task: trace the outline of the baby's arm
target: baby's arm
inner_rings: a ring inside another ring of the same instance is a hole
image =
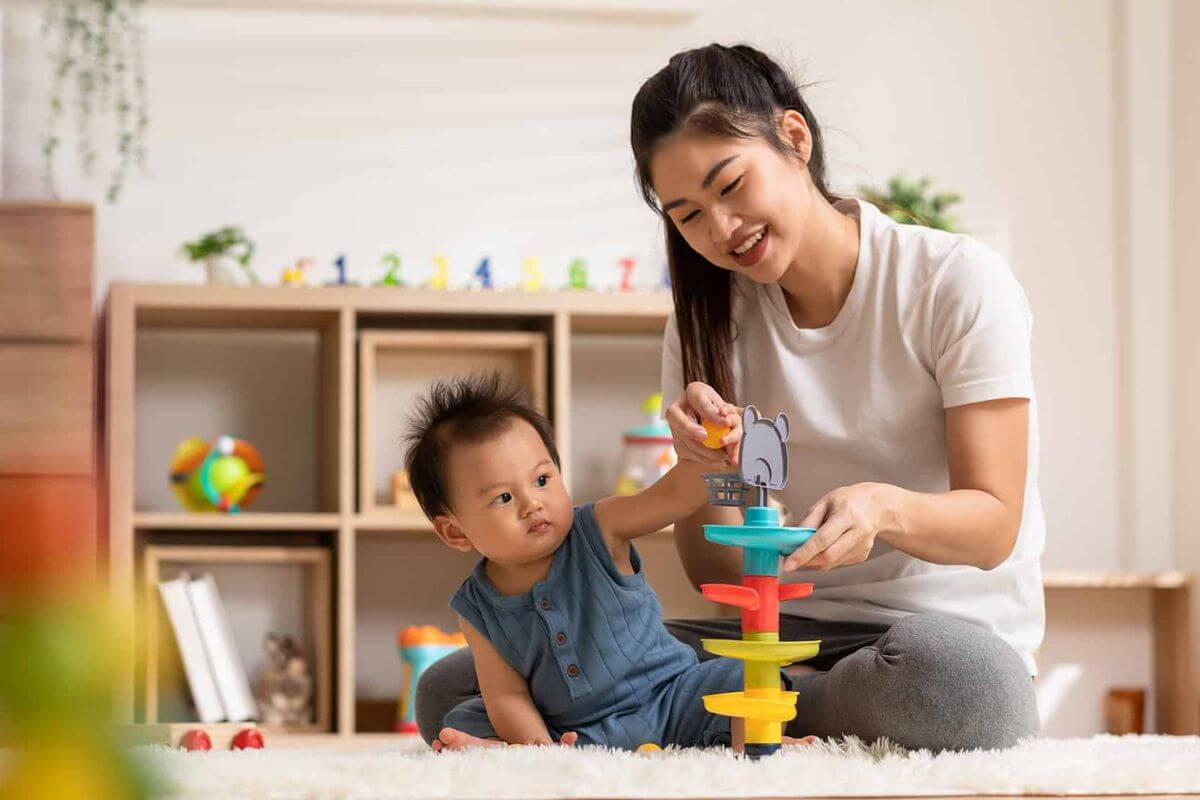
[[[706,469],[705,465],[689,460],[682,460],[655,483],[636,495],[606,497],[596,502],[594,508],[597,523],[604,535],[617,540],[629,540],[655,532],[690,515],[707,503],[707,492],[702,476]]]
[[[459,623],[473,655],[477,675],[488,716],[493,728],[501,739],[510,744],[551,744],[552,740],[544,721],[532,699],[527,682],[500,654],[487,638],[459,615]]]

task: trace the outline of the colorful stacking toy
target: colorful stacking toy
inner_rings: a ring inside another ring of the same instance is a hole
[[[779,602],[809,596],[813,584],[779,584],[780,557],[790,554],[816,532],[811,528],[780,527],[778,509],[768,507],[768,489],[783,489],[787,478],[787,417],[782,413],[774,420],[761,418],[755,406],[745,407],[739,455],[740,473],[705,474],[711,504],[723,506],[747,506],[747,494],[753,492],[753,504],[746,508],[743,525],[704,525],[706,540],[743,549],[743,584],[706,584],[701,587],[705,598],[742,609],[742,640],[703,639],[704,650],[716,655],[744,661],[744,691],[704,696],[705,707],[710,713],[745,719],[745,755],[756,758],[779,751],[784,723],[795,717],[797,693],[781,689],[780,667],[811,658],[819,652],[819,641],[779,642]],[[719,447],[720,435],[708,437]]]
[[[398,705],[394,731],[398,733],[418,734],[415,712],[416,689],[422,675],[427,668],[441,658],[465,646],[467,641],[462,633],[445,633],[434,625],[404,627],[398,636],[397,641],[402,661],[406,668],[405,684]]]

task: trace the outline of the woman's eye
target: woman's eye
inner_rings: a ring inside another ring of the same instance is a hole
[[[695,210],[687,215],[681,219],[680,224],[686,224],[700,214],[699,210]]]
[[[728,185],[721,191],[721,195],[723,196],[734,190],[740,183],[743,176],[740,176]]]
[[[511,493],[505,492],[500,494],[494,499],[493,504],[498,505],[504,505],[509,503],[512,499]]]
[[[537,487],[541,488],[546,486],[549,481],[549,475],[543,474],[538,477],[535,482]]]

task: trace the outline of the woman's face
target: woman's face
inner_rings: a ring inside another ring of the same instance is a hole
[[[806,164],[809,151],[808,129],[800,115],[786,111],[782,125],[784,135],[798,150],[799,156],[783,154],[761,137],[746,139],[710,137],[683,130],[666,138],[658,145],[650,163],[651,180],[662,207],[689,245],[714,265],[744,275],[759,283],[777,282],[796,259],[801,246],[813,188]]]

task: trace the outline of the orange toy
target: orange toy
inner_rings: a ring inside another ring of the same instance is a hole
[[[730,427],[711,422],[703,419],[702,424],[707,433],[707,435],[703,443],[705,447],[716,450],[722,448],[721,439],[732,430]]]

